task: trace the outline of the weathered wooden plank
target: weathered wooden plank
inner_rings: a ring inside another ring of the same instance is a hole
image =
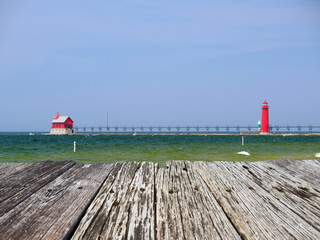
[[[271,168],[263,162],[257,163],[243,162],[241,163],[236,163],[241,169],[241,165],[245,169],[242,173],[247,175],[247,177],[252,179],[256,184],[274,196],[288,208],[310,224],[320,232],[320,193],[316,191],[310,186],[309,182],[289,174],[283,174],[283,170],[278,167],[274,166]]]
[[[0,163],[0,179],[6,178],[7,177],[13,173],[19,171],[20,171],[30,165],[31,164],[25,163]]]
[[[70,168],[75,165],[75,162],[70,161],[56,162],[50,161],[45,162],[39,162],[28,166],[18,171],[14,172],[5,178],[0,180],[0,216],[9,211],[39,189],[63,173]]]
[[[77,164],[40,189],[10,211],[0,217],[0,239],[62,239],[69,238],[75,229],[83,214],[112,168],[112,164],[95,164],[91,165]]]
[[[175,167],[171,167],[169,163],[167,169],[159,168],[158,171],[156,181],[156,197],[157,195],[156,209],[157,239],[184,239],[183,225],[183,221],[180,212],[180,206],[178,200],[177,193],[179,188],[176,180],[177,176]]]
[[[10,207],[5,208],[0,218],[0,239],[69,239],[74,232],[73,239],[228,239],[254,239],[320,239],[319,225],[320,219],[320,197],[318,180],[320,171],[319,161],[276,161],[247,163],[241,162],[198,162],[194,163],[178,161],[168,163],[168,169],[160,169],[152,163],[118,163],[110,170],[109,165],[74,165],[74,163],[49,162],[8,168],[0,165],[0,169],[7,177],[0,179],[0,211],[3,203]],[[92,203],[84,216],[84,211],[90,202]],[[74,230],[82,218],[78,228]],[[10,206],[10,199],[14,204]],[[100,192],[96,193],[101,185]]]
[[[125,203],[130,205],[129,215],[128,220],[126,224],[126,235],[127,239],[154,239],[156,227],[155,224],[155,178],[158,166],[152,163],[148,162],[143,162],[138,170],[132,183],[128,191],[133,192],[133,196],[126,199]],[[102,236],[108,237],[108,234]],[[109,231],[103,231],[106,233]]]
[[[133,162],[128,162],[124,163],[117,163],[115,167],[112,171],[80,223],[72,239],[153,239],[155,234],[154,215],[154,189],[155,167],[153,163],[145,163],[140,164]]]
[[[276,198],[257,184],[249,177],[242,173],[245,169],[237,163],[227,162],[196,162],[194,165],[209,187],[228,216],[244,239],[289,239],[293,238],[300,239],[320,239],[320,234],[317,230],[298,215],[292,211]]]
[[[259,162],[259,165],[267,166],[266,167],[271,170],[276,169],[280,172],[280,171],[285,175],[291,175],[298,178],[302,179],[308,182],[316,191],[320,192],[320,162],[317,160],[305,160],[301,161],[293,160],[276,160],[278,161],[272,160],[274,161],[269,161]]]
[[[198,173],[193,168],[190,162],[175,161],[167,163],[167,169],[159,169],[158,175],[156,180],[157,196],[157,239],[241,239],[239,235],[219,205],[209,189]]]

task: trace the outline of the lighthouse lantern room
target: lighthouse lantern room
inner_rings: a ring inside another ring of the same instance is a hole
[[[51,134],[62,135],[67,134],[71,134],[75,133],[75,130],[73,128],[73,120],[68,116],[60,116],[60,115],[58,112],[57,114],[52,121],[52,127],[50,133]]]

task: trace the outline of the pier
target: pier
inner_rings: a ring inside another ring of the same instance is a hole
[[[31,164],[19,163],[0,163],[0,239],[160,239],[309,239],[320,239],[320,160],[295,161],[282,160],[280,161],[248,162],[201,162],[169,161],[164,169],[151,162],[121,162],[114,164],[77,164],[72,161],[48,161]]]
[[[126,134],[131,134],[135,133],[140,134],[220,134],[227,133],[225,134],[234,133],[257,133],[259,130],[258,126],[249,126],[251,125],[243,126],[238,125],[236,126],[116,126],[100,127],[93,126],[89,127],[83,126],[84,127],[75,126],[74,129],[79,133],[88,133],[92,132],[99,133]],[[320,126],[308,125],[270,125],[269,128],[270,133],[284,133],[307,134],[320,133]]]

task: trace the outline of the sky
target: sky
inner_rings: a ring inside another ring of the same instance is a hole
[[[270,124],[305,124],[320,125],[320,1],[316,0],[240,0],[211,1],[171,0],[153,1],[137,0],[111,1],[57,0],[53,1],[33,0],[0,0],[0,131],[50,131],[52,118],[57,113],[71,116],[77,126],[106,126],[108,112],[110,126],[130,126],[239,125],[256,125],[261,118],[261,106],[265,99],[270,105]]]

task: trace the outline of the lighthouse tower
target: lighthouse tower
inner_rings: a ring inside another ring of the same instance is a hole
[[[259,133],[264,134],[268,134],[269,132],[269,112],[268,114],[269,107],[267,101],[264,101],[262,107],[262,111],[261,128],[261,132]]]

